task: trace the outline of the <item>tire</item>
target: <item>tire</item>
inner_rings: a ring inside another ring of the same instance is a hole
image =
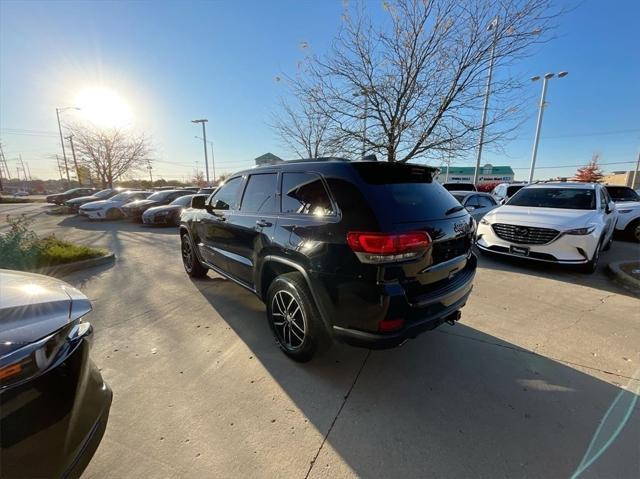
[[[597,247],[591,260],[584,264],[579,267],[581,271],[586,274],[592,274],[596,271],[601,251],[603,250],[603,245],[604,237],[599,243]]]
[[[189,235],[186,233],[181,235],[181,252],[184,269],[189,276],[195,278],[201,278],[207,275],[208,269],[201,264],[198,258],[194,247]]]
[[[629,224],[626,228],[625,231],[627,238],[631,240],[631,241],[640,242],[640,219],[636,219]]]
[[[268,322],[277,344],[286,355],[297,362],[309,362],[317,353],[325,350],[329,343],[329,338],[322,320],[304,278],[300,273],[295,272],[281,275],[275,278],[268,289],[266,301]]]
[[[108,220],[112,220],[119,219],[121,215],[121,213],[115,208],[111,208],[106,212],[105,217]]]

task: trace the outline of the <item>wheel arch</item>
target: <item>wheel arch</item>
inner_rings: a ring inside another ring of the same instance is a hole
[[[312,279],[305,268],[298,263],[290,259],[275,255],[267,255],[262,259],[260,270],[257,275],[256,292],[261,299],[265,302],[267,292],[272,281],[281,274],[292,272],[296,272],[300,273],[308,287],[322,320],[326,327],[327,331],[331,331],[331,325],[330,316],[326,302],[322,300],[323,296],[322,291],[319,291],[320,287]]]

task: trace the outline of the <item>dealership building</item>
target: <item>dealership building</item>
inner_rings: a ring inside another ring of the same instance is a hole
[[[436,180],[441,183],[474,183],[475,167],[458,167],[452,166],[448,168],[445,166],[440,168],[438,175],[436,176]],[[510,166],[494,166],[490,164],[486,164],[480,167],[478,184],[483,184],[500,182],[512,182],[514,179],[514,172]]]

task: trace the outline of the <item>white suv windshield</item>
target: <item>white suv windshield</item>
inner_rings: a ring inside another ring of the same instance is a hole
[[[594,191],[590,189],[574,188],[523,188],[513,196],[507,204],[511,206],[538,207],[568,209],[591,210],[595,209],[595,198]]]

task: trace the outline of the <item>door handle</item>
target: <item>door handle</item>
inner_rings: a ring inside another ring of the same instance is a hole
[[[260,227],[268,227],[272,226],[272,223],[262,219],[256,221],[256,225]]]

